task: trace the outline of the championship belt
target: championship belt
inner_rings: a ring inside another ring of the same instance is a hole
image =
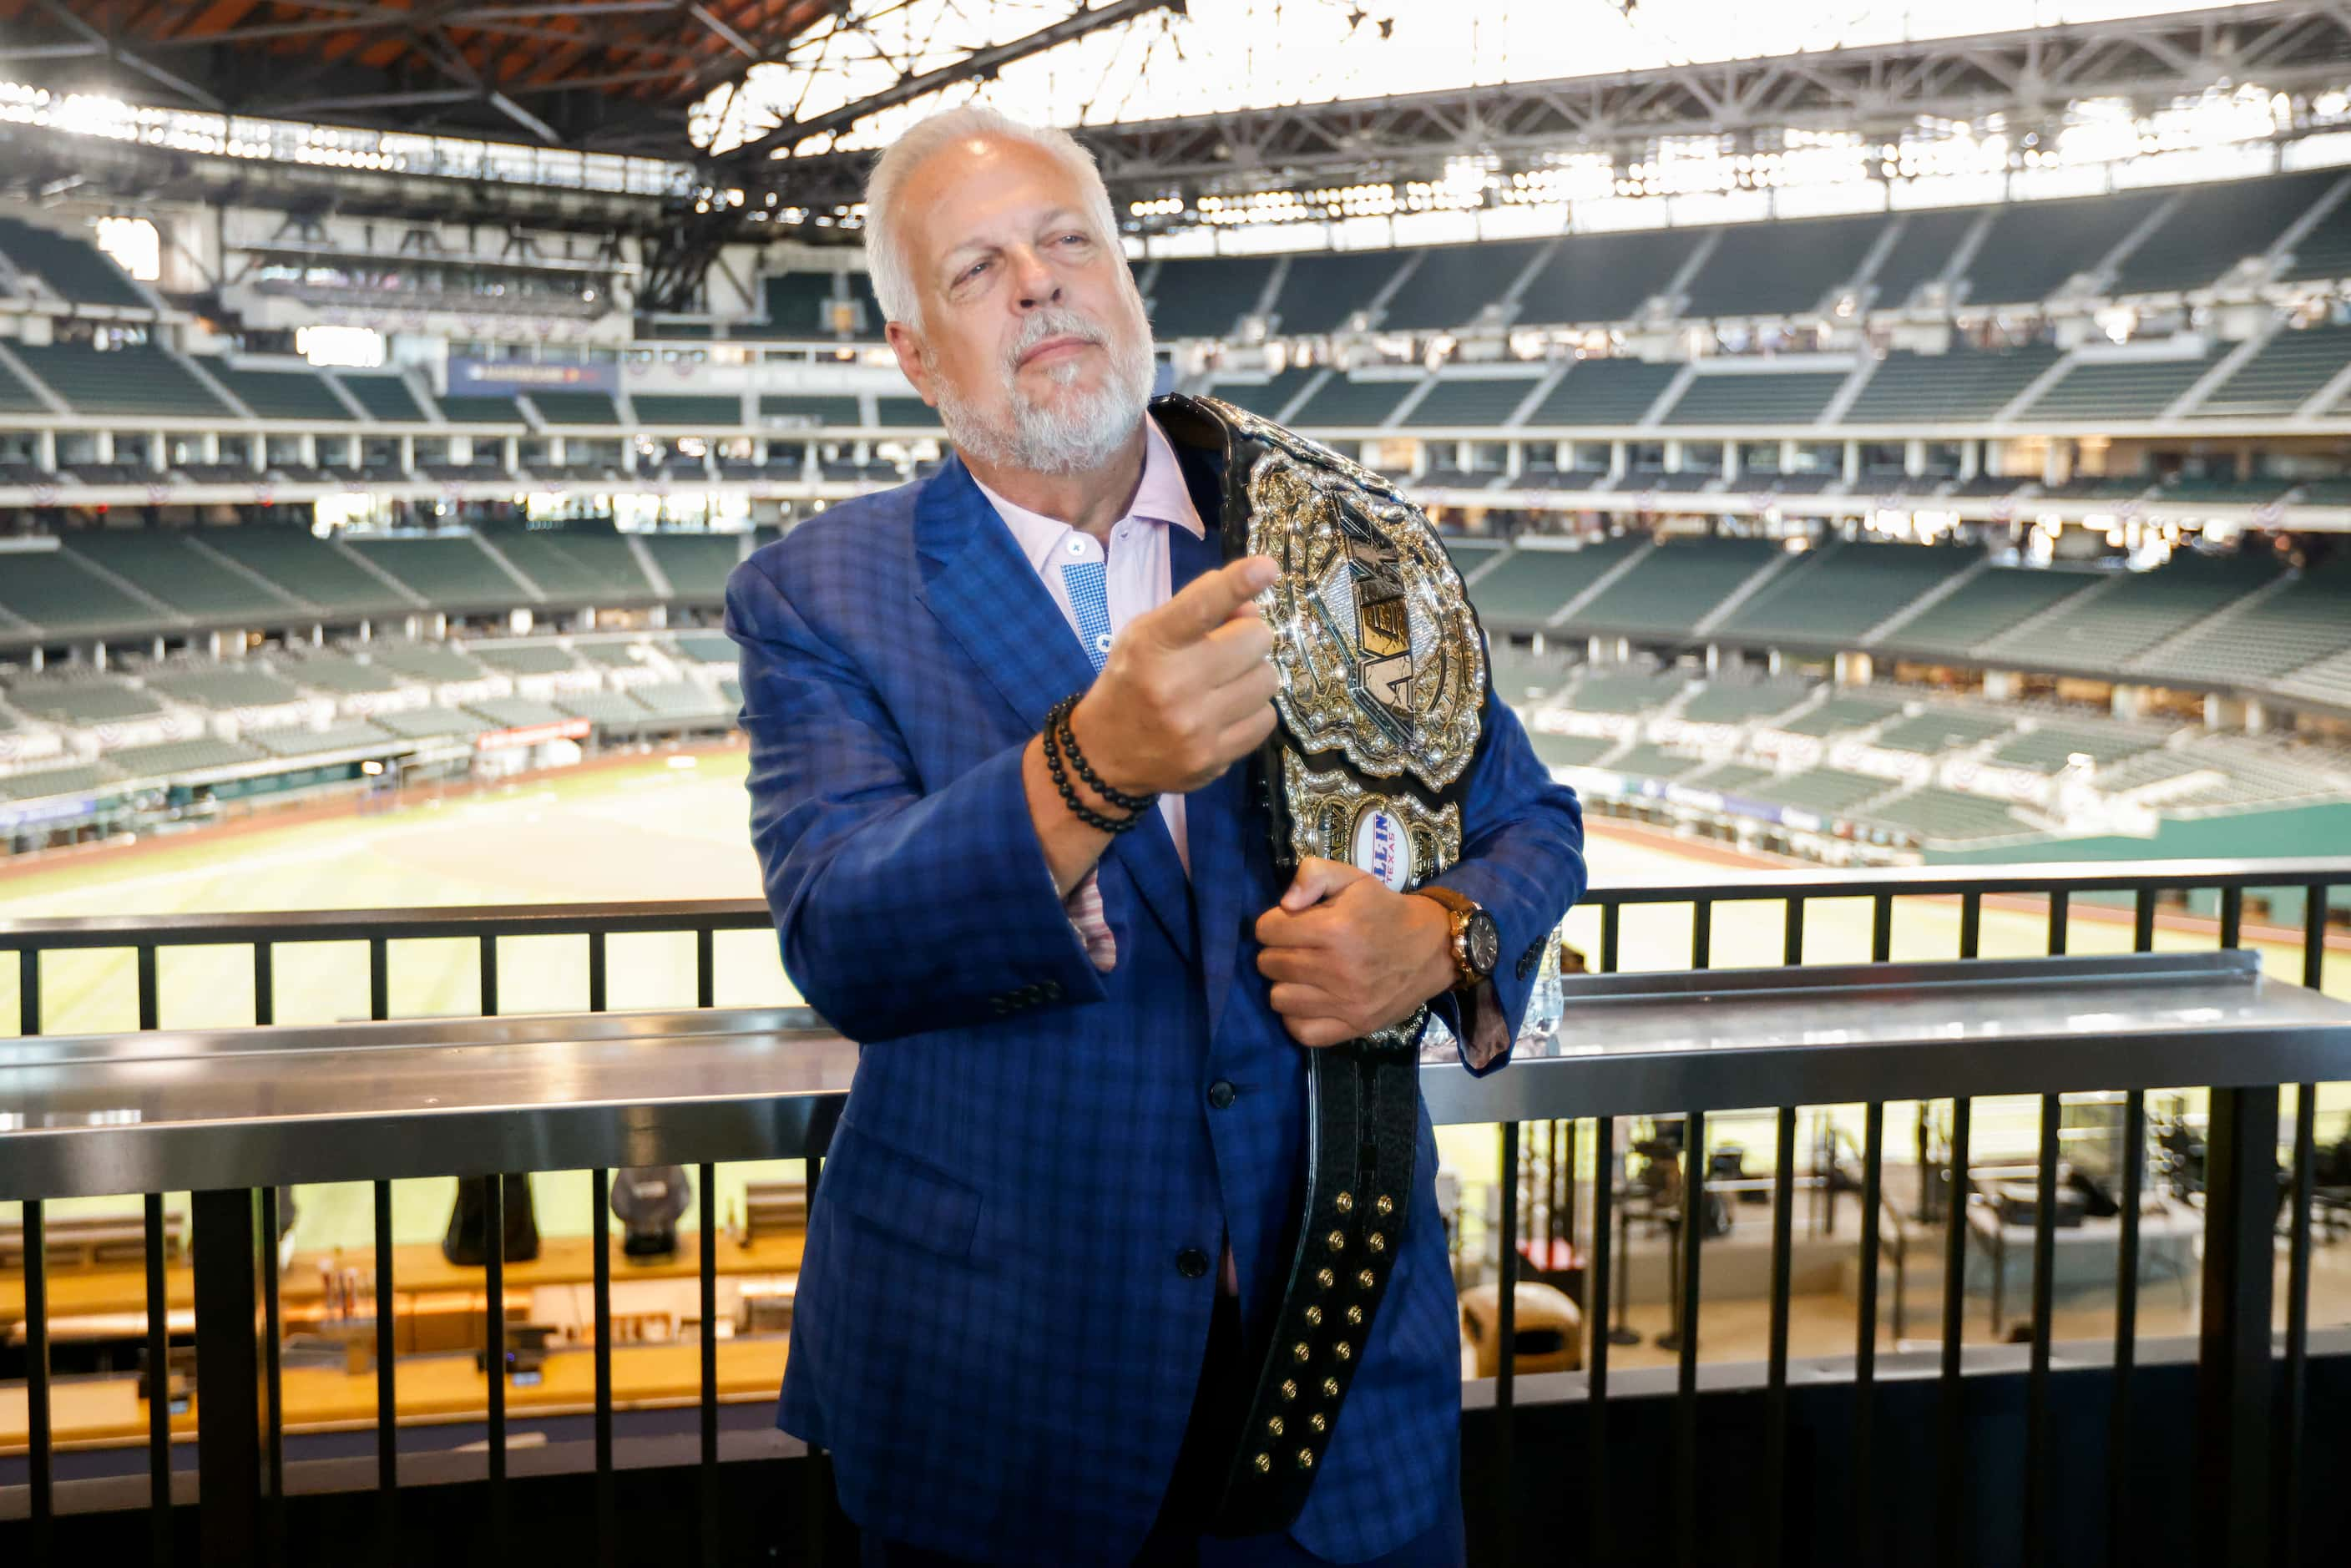
[[[1462,583],[1425,515],[1375,473],[1220,400],[1176,396],[1156,401],[1152,411],[1179,444],[1221,448],[1226,459],[1220,528],[1226,557],[1270,556],[1281,572],[1259,600],[1274,638],[1279,725],[1252,765],[1257,794],[1270,812],[1275,862],[1287,869],[1311,855],[1353,863],[1401,892],[1420,884],[1459,859],[1463,779],[1479,743],[1486,674],[1483,640]],[[1282,1531],[1299,1516],[1363,1354],[1401,1246],[1412,1191],[1419,1101],[1417,1053],[1426,1007],[1373,1036],[1307,1052],[1308,1116],[1304,1197],[1296,1246],[1270,1344],[1225,1484],[1217,1530],[1236,1535]]]

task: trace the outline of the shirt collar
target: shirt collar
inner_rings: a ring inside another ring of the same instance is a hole
[[[1143,475],[1124,517],[1183,528],[1196,538],[1206,538],[1206,529],[1192,503],[1189,491],[1173,447],[1155,419],[1145,414],[1146,448]],[[1050,561],[1053,550],[1071,529],[1070,525],[1016,505],[974,476],[974,483],[1000,517],[1034,570],[1041,574]]]

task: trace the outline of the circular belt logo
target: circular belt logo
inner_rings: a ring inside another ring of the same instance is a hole
[[[1357,819],[1353,847],[1353,863],[1399,893],[1412,881],[1414,854],[1400,819],[1388,810],[1374,806],[1363,811]]]

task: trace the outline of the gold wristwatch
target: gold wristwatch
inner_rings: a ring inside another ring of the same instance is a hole
[[[1430,883],[1413,890],[1416,894],[1431,899],[1447,910],[1452,922],[1451,950],[1457,977],[1450,989],[1458,993],[1474,989],[1490,977],[1499,957],[1499,932],[1490,915],[1471,899],[1448,887]]]

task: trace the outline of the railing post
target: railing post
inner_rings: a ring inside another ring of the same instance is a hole
[[[256,1339],[257,1257],[254,1192],[235,1188],[193,1193],[195,1338],[200,1347],[196,1369],[201,1557],[207,1568],[241,1568],[257,1559],[262,1414],[259,1396],[261,1372]],[[150,1387],[167,1389],[160,1377]]]
[[[2271,1338],[2274,1223],[2278,1199],[2274,1163],[2280,1101],[2277,1086],[2211,1089],[2196,1437],[2196,1547],[2200,1561],[2258,1564],[2268,1561],[2271,1490]]]

